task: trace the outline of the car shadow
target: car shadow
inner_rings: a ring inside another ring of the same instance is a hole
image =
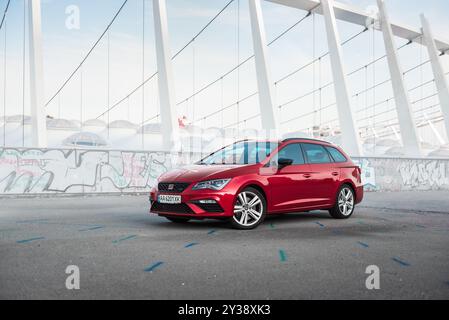
[[[312,211],[314,212],[291,213],[279,215],[268,215],[263,224],[250,231],[241,231],[233,229],[231,225],[228,221],[208,220],[191,221],[187,223],[178,224],[166,221],[162,218],[146,222],[150,228],[163,228],[167,230],[178,232],[180,234],[175,234],[171,233],[166,235],[169,240],[175,237],[184,238],[186,233],[202,231],[205,235],[212,231],[212,233],[229,230],[234,232],[219,233],[222,240],[233,242],[235,241],[240,242],[249,239],[263,243],[266,241],[277,240],[284,241],[319,240],[352,239],[356,240],[365,239],[383,239],[385,235],[397,233],[399,231],[403,231],[403,225],[399,223],[386,223],[382,221],[371,223],[361,221],[356,216],[347,220],[336,220],[331,217],[327,211]]]

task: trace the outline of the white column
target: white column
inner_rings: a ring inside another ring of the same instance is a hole
[[[333,0],[321,0],[327,35],[328,44],[333,76],[336,99],[340,125],[342,133],[343,146],[352,157],[362,156],[362,149],[360,143],[360,138],[354,121],[353,112],[351,106],[351,98],[348,90],[346,74],[342,58],[342,54],[341,43],[337,28],[336,20],[334,10]]]
[[[435,82],[438,92],[440,103],[440,105],[444,118],[445,127],[448,139],[449,139],[449,88],[448,83],[441,60],[434,39],[433,33],[428,21],[423,14],[421,16],[423,37],[428,50],[429,56],[434,74]]]
[[[47,148],[47,139],[46,116],[44,102],[43,69],[42,39],[41,18],[41,9],[40,0],[28,0],[29,14],[29,50],[30,68],[30,102],[32,122],[32,147]]]
[[[158,73],[158,80],[160,104],[161,126],[164,146],[168,150],[179,147],[179,128],[175,100],[175,94],[170,45],[166,4],[166,0],[153,0],[153,4],[155,31],[155,38]]]
[[[262,128],[268,132],[277,128],[276,114],[274,108],[274,100],[273,98],[274,86],[271,80],[269,67],[268,66],[268,49],[264,24],[260,0],[249,0],[249,6],[254,52],[258,86],[260,111],[262,123]]]
[[[420,156],[422,155],[421,148],[412,114],[411,104],[409,95],[404,83],[403,72],[400,65],[396,46],[388,14],[383,0],[377,0],[379,8],[381,24],[387,57],[391,78],[395,99],[397,112],[405,155],[413,157]]]

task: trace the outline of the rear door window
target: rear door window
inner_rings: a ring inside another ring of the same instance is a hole
[[[329,155],[329,154],[323,146],[316,144],[309,144],[303,143],[302,146],[305,154],[310,164],[320,164],[331,163],[332,161]]]

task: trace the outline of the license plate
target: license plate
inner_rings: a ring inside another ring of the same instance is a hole
[[[168,204],[180,204],[181,202],[181,196],[179,195],[159,195],[158,197],[158,201],[159,203]]]

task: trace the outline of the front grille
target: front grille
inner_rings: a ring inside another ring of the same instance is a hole
[[[166,192],[181,193],[186,189],[187,189],[190,184],[191,183],[159,183],[158,186],[158,190],[161,191]]]
[[[214,213],[222,213],[223,211],[222,207],[217,203],[201,203],[195,202],[195,205],[207,212]]]
[[[159,212],[174,213],[186,214],[190,214],[194,213],[190,207],[186,204],[185,203],[177,204],[164,204],[157,202],[153,202],[152,204],[151,211]]]

